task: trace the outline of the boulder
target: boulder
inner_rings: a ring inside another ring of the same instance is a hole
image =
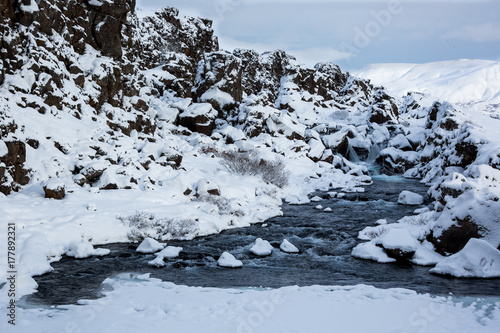
[[[378,246],[382,247],[389,257],[393,258],[399,261],[404,261],[412,259],[417,249],[418,243],[417,241],[406,228],[391,228],[386,232],[379,237],[375,242]]]
[[[52,178],[47,181],[43,187],[44,192],[45,194],[45,198],[60,200],[62,200],[65,196],[65,184],[60,180],[56,178]]]
[[[213,108],[211,104],[207,103],[191,104],[184,112],[179,115],[179,124],[185,127],[194,132],[197,132],[201,134],[210,135],[215,127],[215,120],[219,113]]]

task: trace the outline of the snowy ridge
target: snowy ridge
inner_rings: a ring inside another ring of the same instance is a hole
[[[352,71],[352,75],[371,80],[372,84],[384,86],[393,96],[403,96],[412,91],[427,94],[443,101],[454,103],[486,102],[491,103],[500,103],[500,63],[493,61],[460,59],[462,60],[436,62],[421,64],[374,64]]]

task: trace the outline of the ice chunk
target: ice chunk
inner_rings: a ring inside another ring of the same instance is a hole
[[[500,277],[500,251],[489,243],[483,240],[472,238],[461,251],[444,259],[437,264],[430,272],[439,274],[450,275],[457,277],[470,277],[487,278]]]
[[[423,204],[424,200],[423,196],[413,192],[404,190],[406,191],[401,192],[399,196],[398,201],[399,204],[410,205],[419,205]]]
[[[163,249],[165,245],[151,238],[146,238],[141,243],[136,250],[137,252],[144,253],[154,253]]]
[[[227,252],[224,252],[220,257],[217,262],[219,266],[224,267],[231,268],[235,268],[242,267],[243,263],[239,260],[238,260],[231,254]]]
[[[299,251],[297,247],[291,243],[286,239],[284,239],[280,246],[280,248],[283,252],[292,253],[298,253]]]
[[[271,254],[273,248],[271,244],[267,241],[260,238],[257,238],[252,246],[249,251],[258,256],[266,256]]]

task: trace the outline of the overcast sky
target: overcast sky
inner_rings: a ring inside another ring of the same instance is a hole
[[[301,61],[311,66],[320,61],[332,61],[338,64],[345,70],[355,69],[371,63],[384,63],[397,62],[416,63],[467,58],[472,59],[486,59],[500,61],[500,0],[328,0],[137,0],[138,10],[148,10],[170,6],[178,8],[181,15],[198,16],[212,19],[222,49],[232,50],[236,47],[255,49],[262,52],[268,50],[283,49],[294,55]]]

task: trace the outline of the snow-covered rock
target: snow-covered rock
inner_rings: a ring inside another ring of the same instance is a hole
[[[296,246],[291,243],[286,239],[284,239],[280,245],[280,249],[284,252],[291,253],[298,253],[299,251],[299,250]]]
[[[273,249],[273,246],[267,241],[260,238],[257,238],[253,244],[250,249],[250,252],[258,256],[267,256],[271,254]]]
[[[137,246],[136,252],[143,253],[154,253],[164,249],[165,245],[165,244],[160,243],[154,239],[150,238],[147,238],[142,241],[138,247]]]
[[[417,249],[419,243],[406,228],[390,228],[390,229],[377,238],[375,241],[376,244],[381,246],[387,253],[391,257],[398,259],[411,259],[415,253]]]
[[[111,250],[100,248],[94,249],[91,243],[87,242],[73,242],[70,243],[66,252],[67,256],[78,258],[86,258],[92,256],[103,256],[109,254]]]
[[[58,178],[50,178],[49,180],[44,183],[43,189],[45,194],[45,198],[60,200],[64,198],[65,196],[65,185],[63,181]]]
[[[487,278],[500,277],[500,251],[487,242],[483,240],[472,238],[461,251],[443,259],[433,268],[429,271],[436,274],[451,275],[457,277],[464,277]]]
[[[231,254],[227,252],[224,252],[219,258],[217,262],[218,265],[222,267],[231,268],[238,268],[243,266],[243,265],[242,261],[238,260]]]
[[[165,265],[165,259],[169,259],[178,257],[180,252],[184,249],[181,247],[168,246],[161,250],[160,252],[156,253],[156,258],[148,262],[149,265],[156,267],[164,267]]]
[[[375,244],[373,241],[368,242],[359,244],[352,250],[351,255],[356,258],[363,259],[373,260],[382,263],[386,263],[395,262],[396,259],[389,257],[383,249]]]
[[[408,205],[419,205],[423,204],[424,200],[423,196],[413,192],[404,190],[400,193],[398,198],[398,202],[399,204]]]

